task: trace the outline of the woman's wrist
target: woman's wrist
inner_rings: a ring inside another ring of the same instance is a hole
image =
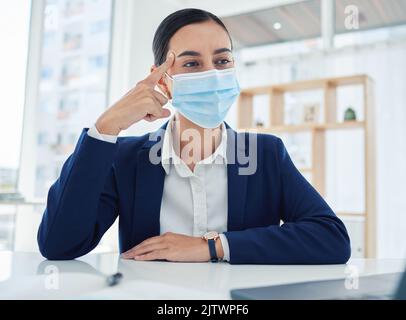
[[[118,136],[121,131],[121,130],[118,126],[114,125],[114,122],[106,119],[102,116],[97,121],[95,125],[98,132],[101,134],[109,135]]]

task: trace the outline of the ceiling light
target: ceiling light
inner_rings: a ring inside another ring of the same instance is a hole
[[[282,27],[281,23],[277,22],[276,21],[273,25],[273,28],[276,30],[280,30]]]

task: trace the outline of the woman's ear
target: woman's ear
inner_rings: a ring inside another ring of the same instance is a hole
[[[163,93],[170,99],[172,99],[172,97],[170,89],[168,84],[168,80],[166,75],[164,74],[162,78],[159,80],[157,85],[162,92]],[[150,71],[153,72],[157,67],[154,65],[153,64]]]

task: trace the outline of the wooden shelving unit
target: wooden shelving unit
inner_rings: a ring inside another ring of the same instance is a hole
[[[364,256],[368,258],[376,257],[376,206],[375,201],[376,197],[375,182],[375,131],[373,89],[373,82],[371,78],[365,75],[353,76],[312,80],[244,89],[241,93],[238,104],[237,121],[238,130],[275,134],[287,134],[305,132],[311,133],[312,166],[299,169],[303,173],[310,173],[312,178],[311,182],[323,197],[326,193],[326,131],[331,130],[364,130],[364,164],[365,204],[365,212],[337,212],[337,215],[344,217],[363,217],[364,225]],[[305,123],[294,125],[287,125],[284,120],[285,108],[285,94],[291,92],[303,92],[311,90],[323,90],[323,118],[321,122]],[[353,121],[339,122],[337,111],[337,88],[344,86],[356,86],[362,86],[363,100],[363,119],[359,121]],[[254,97],[259,95],[267,95],[269,99],[269,127],[255,127],[253,117]]]

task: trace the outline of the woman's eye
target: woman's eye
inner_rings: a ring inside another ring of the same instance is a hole
[[[190,61],[192,62],[188,62],[184,64],[183,63],[183,67],[190,68],[190,67],[194,67],[198,66],[198,63],[195,61]]]
[[[215,63],[218,65],[225,65],[232,62],[231,60],[227,59],[223,59],[219,60]]]

